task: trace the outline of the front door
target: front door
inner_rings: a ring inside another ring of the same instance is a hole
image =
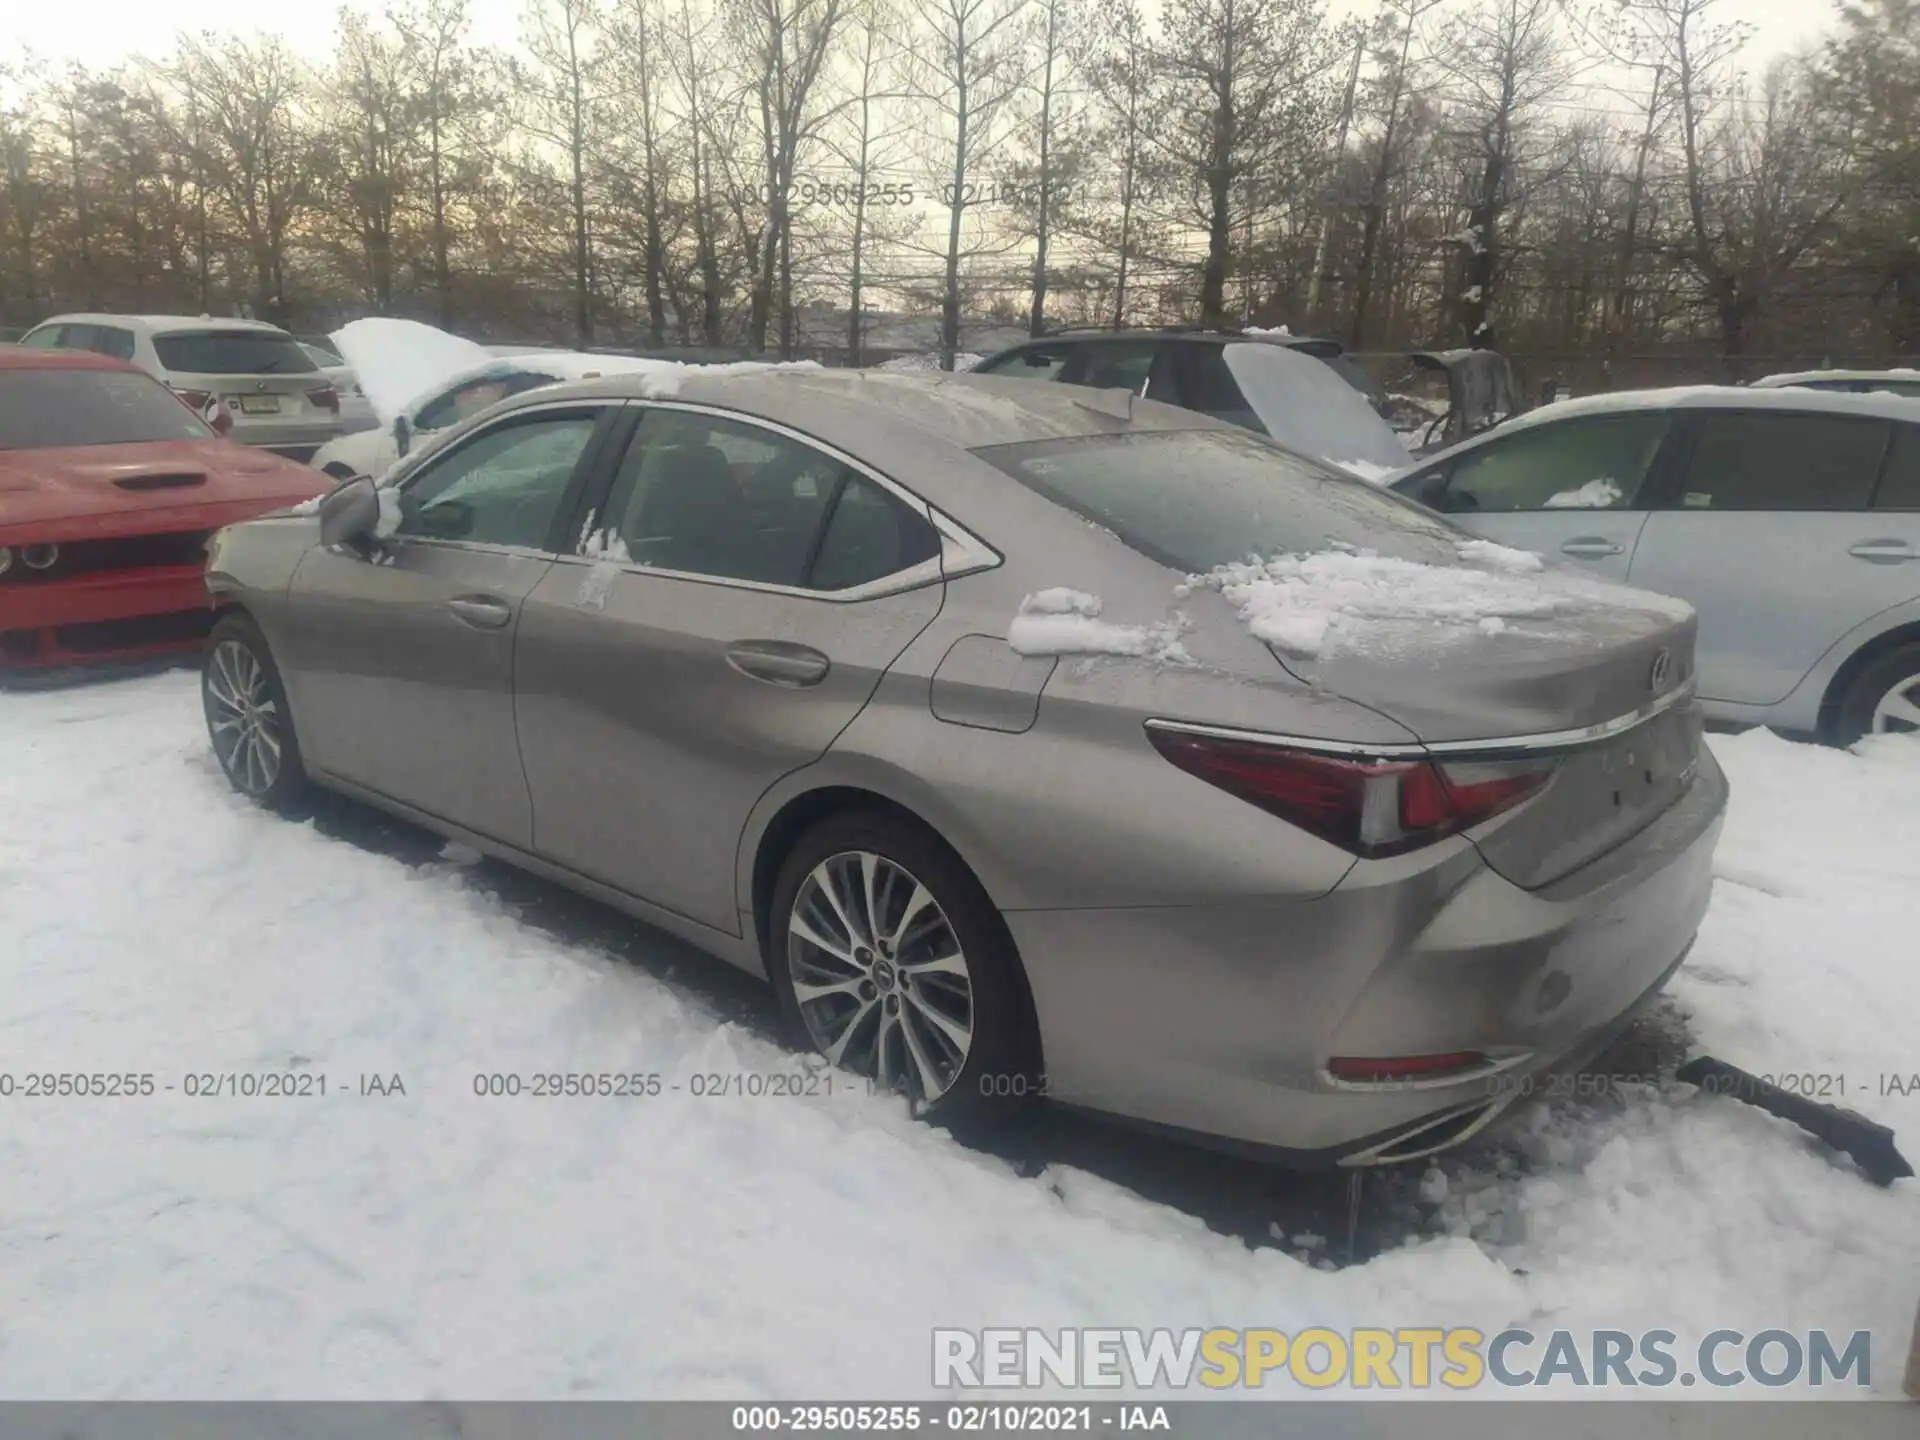
[[[884,673],[941,606],[940,539],[923,504],[789,432],[685,406],[648,406],[578,553],[558,561],[528,597],[515,651],[519,734],[535,811],[535,847],[542,856],[726,933],[741,933],[734,888],[738,844],[751,809],[776,779],[817,759],[869,701]],[[924,712],[924,686],[912,702]]]
[[[1645,411],[1537,423],[1499,434],[1457,455],[1444,469],[1444,488],[1413,493],[1473,532],[1503,544],[1570,563],[1616,581],[1624,581],[1647,514],[1645,492],[1671,425],[1666,411]]]
[[[1798,412],[1725,410],[1698,415],[1689,459],[1643,530],[1628,577],[1634,586],[1681,596],[1700,614],[1698,669],[1700,694],[1710,700],[1763,706],[1784,700],[1837,640],[1872,615],[1920,596],[1920,514],[1895,507],[1915,504],[1914,481],[1920,470],[1920,428],[1867,417]]]
[[[383,548],[366,556],[315,546],[293,575],[285,641],[290,698],[308,764],[474,831],[524,848],[531,839],[531,809],[515,736],[512,693],[514,635],[525,599],[548,569],[607,407],[573,406],[514,412],[434,458],[400,482],[398,530]]]

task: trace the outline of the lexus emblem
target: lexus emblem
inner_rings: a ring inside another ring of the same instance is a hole
[[[255,380],[255,389],[259,392],[264,392],[268,390],[269,386],[269,382],[263,379]]]
[[[1670,650],[1661,649],[1656,655],[1652,663],[1648,680],[1650,691],[1657,694],[1666,688],[1671,677],[1672,658]]]

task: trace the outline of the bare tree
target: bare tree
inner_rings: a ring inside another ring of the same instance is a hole
[[[912,0],[921,35],[914,53],[914,86],[946,159],[940,201],[946,209],[947,229],[942,249],[940,367],[951,371],[959,340],[962,262],[965,251],[967,209],[989,202],[976,196],[978,170],[1001,149],[1006,139],[1005,112],[1025,80],[1024,0]]]
[[[1115,256],[1110,318],[1116,329],[1125,323],[1129,309],[1131,269],[1139,242],[1139,217],[1147,172],[1147,135],[1155,74],[1150,33],[1138,0],[1120,0],[1110,7],[1085,12],[1076,38],[1080,67],[1102,110],[1090,142],[1092,151],[1114,167],[1115,189],[1098,204],[1079,206],[1081,229]]]
[[[824,118],[816,102],[817,84],[845,13],[844,0],[732,0],[734,27],[748,61],[759,124],[765,191],[765,216],[757,239],[749,316],[749,344],[757,351],[766,351],[772,311],[778,302],[782,315],[781,352],[791,355],[791,277],[781,261],[791,248],[791,209],[797,162],[804,146],[814,139]]]
[[[1457,304],[1461,336],[1471,345],[1494,349],[1496,336],[1492,317],[1503,272],[1504,221],[1540,177],[1530,148],[1543,106],[1574,74],[1578,64],[1557,25],[1559,0],[1480,0],[1478,6],[1452,18],[1436,51],[1436,61],[1448,78],[1463,152],[1467,221],[1461,240],[1465,255]]]
[[[527,103],[522,125],[535,140],[555,147],[563,158],[570,227],[566,254],[571,283],[575,337],[583,348],[594,341],[594,256],[588,204],[588,180],[596,141],[600,79],[599,16],[596,0],[532,0],[525,14],[522,41],[528,60],[512,64],[516,86]]]
[[[1171,178],[1187,198],[1182,220],[1205,233],[1207,249],[1200,273],[1199,318],[1203,326],[1218,327],[1226,322],[1225,292],[1235,233],[1250,234],[1267,211],[1302,188],[1304,173],[1316,162],[1332,101],[1327,72],[1330,58],[1322,13],[1315,0],[1168,0],[1153,57],[1158,71],[1157,122],[1149,133]]]
[[[253,269],[252,306],[261,316],[284,319],[288,309],[289,248],[294,226],[312,202],[317,149],[307,127],[308,76],[281,39],[269,36],[250,41],[210,36],[182,40],[177,64],[197,100],[211,187],[219,192],[238,223]]]

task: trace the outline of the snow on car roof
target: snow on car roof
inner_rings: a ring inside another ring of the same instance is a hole
[[[1579,416],[1658,410],[1714,408],[1838,414],[1911,421],[1914,411],[1912,399],[1886,393],[1865,394],[1814,390],[1785,386],[1774,388],[1706,385],[1605,393],[1569,399],[1516,416],[1496,428],[1476,435],[1471,443],[1542,423],[1555,423]]]
[[[808,364],[782,366],[751,363],[680,367],[676,385],[664,387],[665,376],[639,377],[616,375],[566,386],[565,395],[612,395],[627,398],[665,398],[668,394],[792,425],[833,443],[858,450],[882,427],[895,430],[896,439],[930,437],[963,448],[1118,432],[1125,429],[1227,429],[1226,422],[1154,401],[1131,399],[1131,419],[1113,414],[1115,392],[996,376],[940,373],[882,373],[875,370],[831,370]],[[553,390],[528,394],[527,401],[555,398]]]
[[[1884,369],[1827,369],[1773,374],[1753,381],[1751,387],[1764,389],[1833,382],[1873,381],[1895,379],[1920,382],[1920,369],[1904,367]]]

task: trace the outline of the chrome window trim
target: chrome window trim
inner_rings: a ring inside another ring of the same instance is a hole
[[[1298,736],[1155,718],[1144,723],[1151,730],[1274,745],[1346,758],[1393,759],[1442,759],[1462,756],[1549,752],[1573,749],[1610,739],[1636,728],[1694,697],[1696,681],[1690,680],[1634,711],[1592,725],[1565,730],[1457,741],[1367,743]]]
[[[623,402],[629,408],[675,410],[704,415],[767,431],[839,462],[926,518],[941,539],[939,556],[854,587],[830,591],[621,562],[576,553],[555,555],[556,564],[595,566],[612,563],[619,572],[836,603],[851,603],[898,594],[993,568],[1005,562],[1001,554],[946,513],[868,463],[831,444],[782,423],[721,406],[668,399],[634,399]]]

